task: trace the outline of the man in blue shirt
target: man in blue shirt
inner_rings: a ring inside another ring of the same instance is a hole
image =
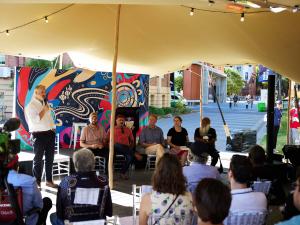
[[[276,100],[276,107],[274,109],[274,148],[272,149],[276,149],[277,141],[277,137],[281,122],[282,114],[282,110],[281,112],[282,106],[282,101],[278,100],[277,102]]]
[[[7,167],[9,170],[7,181],[16,188],[17,187],[21,187],[22,191],[23,201],[23,216],[27,215],[25,221],[26,225],[37,225],[44,224],[46,221],[47,215],[52,206],[52,201],[48,198],[42,199],[41,193],[37,186],[36,179],[33,177],[25,174],[17,173],[19,165],[18,160],[18,155],[9,155],[9,163]],[[30,210],[35,208],[40,208],[39,213],[33,213],[29,215],[28,214]]]

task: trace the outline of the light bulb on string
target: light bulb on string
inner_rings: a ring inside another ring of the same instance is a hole
[[[245,17],[244,13],[241,13],[241,16],[240,21],[243,22],[245,21]]]
[[[293,13],[295,13],[299,11],[299,6],[297,5],[295,5],[292,10]]]
[[[189,15],[192,16],[194,15],[194,8],[191,8]]]
[[[10,35],[9,30],[6,30],[6,35],[9,36]]]
[[[45,17],[44,20],[45,18],[45,23],[49,23],[48,17],[46,15]]]
[[[215,2],[213,0],[209,0],[208,2],[210,3],[207,5],[212,6]]]

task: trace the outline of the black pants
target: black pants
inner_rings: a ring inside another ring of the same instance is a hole
[[[45,225],[46,223],[46,221],[48,213],[52,206],[52,202],[50,198],[46,197],[44,198],[43,199],[43,207],[39,214],[39,218],[36,225]]]
[[[108,164],[109,156],[109,152],[108,148],[97,149],[93,149],[89,148],[89,150],[91,150],[95,156],[97,156],[104,157],[105,159],[105,174],[108,175]]]
[[[217,150],[213,149],[212,149],[207,152],[211,157],[212,158],[211,161],[211,166],[215,166],[217,164],[219,157],[219,152]]]
[[[40,182],[41,180],[42,173],[43,167],[43,157],[45,154],[45,164],[46,180],[48,181],[52,181],[52,169],[54,157],[55,137],[55,132],[50,130],[49,131],[39,132],[35,132],[31,134],[31,139],[33,147],[33,150],[35,155],[33,161],[33,174],[37,181]]]
[[[122,174],[124,174],[128,171],[129,167],[132,162],[134,157],[134,153],[133,150],[128,147],[128,146],[120,144],[115,144],[114,147],[114,152],[115,156],[117,154],[124,155],[126,159],[125,163],[122,168],[121,171]]]
[[[281,126],[274,126],[274,144],[273,149],[276,149],[277,141],[278,132],[280,127]]]

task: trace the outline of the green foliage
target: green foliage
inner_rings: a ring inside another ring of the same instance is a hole
[[[182,90],[183,90],[183,76],[178,76],[176,77],[174,83],[175,81],[175,90],[179,92]]]
[[[225,69],[225,71],[224,71],[227,75],[227,95],[235,94],[239,94],[241,90],[245,85],[245,83],[240,75],[240,74],[235,71],[231,69]]]
[[[38,59],[31,59],[26,62],[26,66],[32,67],[45,68],[52,68],[53,62],[49,61],[50,60]]]
[[[186,107],[183,103],[179,102],[177,102],[174,107],[169,107],[159,108],[151,106],[149,108],[149,113],[151,114],[155,114],[159,116],[164,116],[169,114],[176,115],[190,113],[191,111],[191,109]]]

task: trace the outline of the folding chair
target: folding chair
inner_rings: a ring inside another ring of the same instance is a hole
[[[253,182],[252,189],[256,192],[262,192],[267,196],[269,193],[272,183],[271,181],[267,180],[260,180],[262,181],[258,180],[260,181],[255,181]]]
[[[247,211],[243,212],[230,212],[228,216],[224,221],[223,224],[226,225],[264,225],[266,220],[267,212],[268,211]]]
[[[151,154],[147,155],[147,160],[145,168],[145,171],[154,170],[155,170],[156,162],[156,155],[152,155]]]
[[[151,193],[152,189],[152,186],[150,185],[146,185],[138,186],[134,184],[132,186],[133,204],[133,225],[135,225],[137,221],[138,213],[139,212],[141,199],[143,194],[150,193]]]
[[[95,169],[97,173],[100,173],[97,175],[103,175],[105,174],[106,166],[106,159],[104,157],[96,156],[95,157]]]

